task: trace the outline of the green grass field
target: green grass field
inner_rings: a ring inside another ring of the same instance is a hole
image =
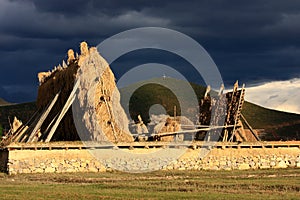
[[[118,172],[104,173],[45,174],[24,174],[11,176],[4,174],[0,174],[0,190],[1,194],[0,199],[300,199],[300,169],[285,169],[283,170],[234,171],[162,171],[143,174],[131,174]]]

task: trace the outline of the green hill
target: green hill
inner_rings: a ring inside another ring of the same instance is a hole
[[[149,122],[149,108],[155,104],[161,104],[169,115],[173,115],[174,109],[174,105],[176,105],[176,111],[177,115],[181,115],[181,110],[178,100],[175,95],[179,93],[186,98],[180,104],[185,108],[189,108],[182,111],[183,112],[197,112],[193,106],[193,102],[190,101],[193,97],[182,80],[167,78],[157,78],[150,81],[143,81],[120,89],[121,97],[121,103],[124,108],[128,107],[132,119],[136,120],[138,115],[140,114],[145,123]],[[300,115],[267,109],[257,105],[245,101],[243,108],[242,113],[253,128],[258,129],[264,129],[266,133],[262,139],[269,140],[291,140],[295,139],[300,140],[300,135],[298,132],[300,129]],[[19,104],[4,106],[0,106],[0,123],[5,130],[9,129],[8,117],[12,121],[14,116],[16,116],[25,123],[29,120],[36,110],[36,106],[34,102],[29,103]],[[197,96],[198,100],[203,98],[206,88],[192,83],[191,86]],[[170,88],[164,87],[166,84]],[[136,90],[133,88],[139,88]]]
[[[176,98],[174,92],[163,86],[165,82],[171,82],[170,84],[176,85],[175,90],[183,91],[183,95],[190,96],[190,95],[184,86],[183,81],[169,78],[158,78],[149,82],[152,82],[162,83],[162,85],[149,83],[146,81],[140,82],[130,86],[120,89],[121,95],[127,99],[126,95],[130,94],[132,88],[138,88],[132,95],[128,105],[121,100],[123,106],[129,106],[130,115],[132,119],[136,120],[138,115],[140,114],[145,122],[149,121],[148,109],[155,104],[161,104],[169,115],[173,115],[173,109],[175,104],[177,108],[177,114],[180,115],[180,107]],[[269,109],[248,102],[244,102],[242,113],[250,124],[255,129],[264,129],[266,133],[262,139],[269,140],[293,140],[295,139],[300,140],[300,133],[297,132],[300,130],[300,115],[296,114],[283,112]],[[197,96],[198,100],[203,98],[206,88],[196,84],[190,83]],[[187,101],[183,102],[184,107],[187,107],[192,110],[194,109],[189,107],[191,102]],[[216,92],[212,92],[210,93],[216,94]]]
[[[121,103],[124,108],[128,107],[132,119],[137,120],[137,116],[140,114],[145,123],[149,122],[149,117],[148,112],[150,107],[155,104],[159,104],[163,106],[169,115],[173,115],[174,110],[174,106],[176,106],[176,114],[178,115],[190,113],[195,113],[195,114],[199,112],[196,107],[199,103],[197,99],[205,93],[206,88],[195,84],[190,85],[184,81],[170,78],[157,78],[146,81],[139,82],[134,84],[120,89],[121,97]],[[137,89],[133,91],[136,87]]]
[[[36,111],[36,107],[35,102],[31,102],[29,103],[15,104],[3,106],[0,106],[0,123],[5,131],[10,129],[9,120],[10,120],[11,124],[15,115],[18,119],[19,119],[24,123],[26,123],[32,116],[35,112]]]
[[[253,128],[258,129],[265,129],[266,135],[261,139],[270,140],[300,140],[300,132],[299,134],[300,126],[300,115],[298,114],[284,112],[268,109],[248,102],[244,102],[242,113]]]
[[[291,125],[296,123],[300,123],[300,115],[296,114],[278,111],[269,109],[253,104],[254,103],[245,102],[243,106],[243,108],[242,112],[245,117],[249,122],[250,124],[256,128],[268,128],[286,124],[287,125]]]

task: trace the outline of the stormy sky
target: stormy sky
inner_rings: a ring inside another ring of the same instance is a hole
[[[300,0],[254,0],[250,1],[234,0],[218,0],[188,1],[176,0],[168,1],[154,0],[137,1],[127,0],[119,1],[74,0],[70,1],[54,0],[0,0],[0,56],[1,60],[0,69],[0,97],[12,102],[21,102],[32,101],[36,98],[38,83],[36,76],[38,72],[47,71],[65,59],[67,50],[72,47],[77,52],[80,41],[86,41],[92,46],[115,34],[132,28],[145,27],[162,27],[179,31],[198,41],[209,53],[218,67],[225,83],[229,85],[238,80],[249,85],[267,81],[286,80],[299,77],[300,71]],[[193,72],[189,70],[185,63],[164,52],[142,51],[133,53],[122,58],[114,64],[127,69],[131,66],[152,62],[179,66],[185,70],[187,77],[190,73],[193,83]]]

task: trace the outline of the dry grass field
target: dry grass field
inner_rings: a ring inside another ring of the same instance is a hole
[[[284,169],[280,170],[232,171],[162,171],[140,174],[134,174],[118,172],[96,173],[78,173],[56,174],[23,174],[11,176],[4,174],[0,174],[0,190],[1,194],[0,199],[300,199],[300,169]]]

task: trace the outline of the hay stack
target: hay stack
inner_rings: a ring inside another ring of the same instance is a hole
[[[159,123],[155,126],[154,131],[156,133],[163,133],[180,131],[181,129],[180,122],[179,124],[177,120],[173,119],[175,118],[168,117],[165,121]],[[173,136],[168,136],[162,137],[161,136],[160,141],[171,142],[169,141],[174,141],[174,136],[172,135]]]
[[[76,59],[76,62],[70,62],[67,68],[61,69],[63,68],[56,68],[56,66],[48,76],[44,77],[38,89],[37,104],[37,108],[40,110],[44,110],[58,92],[60,91],[60,96],[53,108],[46,119],[41,128],[42,135],[41,140],[44,140],[47,136],[46,130],[53,120],[57,114],[61,111],[69,96],[73,88],[74,84],[74,79],[75,81],[77,71],[79,67]],[[52,139],[54,141],[69,141],[80,140],[73,122],[73,117],[71,108],[69,109],[65,116],[58,127]]]
[[[80,57],[74,58],[74,52],[70,50],[68,52],[69,57],[67,67],[57,67],[49,74],[42,77],[38,91],[37,104],[38,108],[43,110],[60,90],[60,96],[49,115],[43,124],[41,131],[43,134],[42,139],[48,136],[45,132],[52,121],[60,112],[65,104],[73,88],[76,77],[80,79],[80,84],[75,102],[75,108],[70,108],[58,127],[52,139],[56,141],[68,141],[84,139],[85,140],[120,142],[130,142],[134,140],[129,132],[128,127],[128,120],[123,109],[120,104],[120,95],[115,83],[115,77],[106,61],[101,57],[96,48],[89,48],[84,41],[80,46],[82,51]],[[77,124],[86,128],[80,130],[78,135],[74,122],[73,115],[76,115]],[[92,78],[101,71],[98,77]]]
[[[96,48],[91,47],[89,52],[79,57],[80,68],[78,72],[78,77],[80,81],[80,84],[77,97],[76,110],[83,114],[81,119],[88,133],[92,133],[91,137],[95,141],[109,141],[114,143],[121,142],[133,142],[133,138],[130,133],[128,127],[128,119],[120,103],[120,94],[116,85],[114,75],[106,61],[101,57]]]

